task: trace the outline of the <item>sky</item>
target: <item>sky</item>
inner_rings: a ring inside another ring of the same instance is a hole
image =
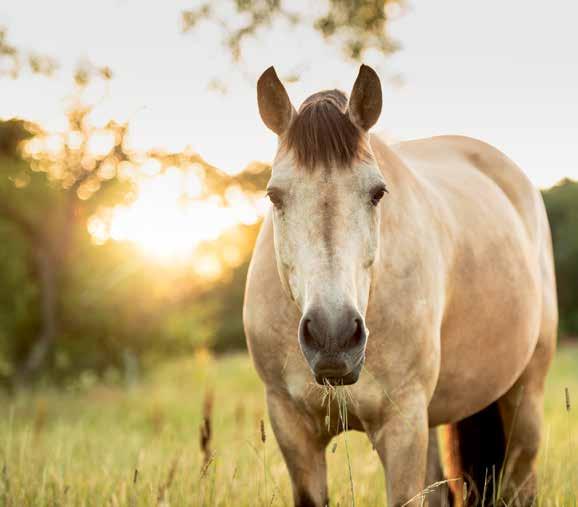
[[[300,80],[286,84],[295,106],[313,92],[335,87],[350,91],[359,64],[344,60],[338,46],[324,42],[311,27],[291,28],[280,22],[245,45],[243,63],[233,66],[223,44],[219,28],[207,23],[188,33],[181,32],[181,10],[199,5],[199,0],[140,1],[136,0],[51,0],[5,0],[0,3],[0,25],[8,29],[8,40],[17,47],[55,56],[61,68],[52,79],[24,73],[18,80],[0,79],[0,117],[18,116],[37,121],[51,129],[63,128],[63,108],[72,90],[71,71],[80,60],[111,67],[115,78],[106,85],[96,84],[86,92],[100,101],[95,119],[103,122],[110,117],[131,121],[131,143],[138,148],[182,149],[189,144],[209,162],[231,173],[241,170],[252,160],[270,161],[275,153],[276,139],[261,123],[256,106],[255,83],[261,71],[273,63],[281,77],[300,73]],[[380,73],[384,89],[384,108],[376,129],[393,141],[443,134],[461,134],[477,137],[497,146],[519,164],[537,186],[547,187],[565,176],[578,178],[578,35],[575,25],[578,3],[572,0],[484,0],[412,0],[391,22],[388,29],[402,48],[389,58],[371,51],[363,59]],[[304,13],[323,5],[298,0],[289,4]],[[222,80],[222,90],[210,90],[208,84],[215,78]]]

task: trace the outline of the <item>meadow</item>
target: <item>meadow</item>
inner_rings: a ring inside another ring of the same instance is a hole
[[[163,365],[138,383],[126,385],[119,381],[101,382],[87,375],[64,390],[46,387],[14,396],[0,395],[0,506],[121,506],[292,506],[288,475],[267,421],[263,389],[248,357],[242,354],[217,358],[200,351],[196,356]],[[578,494],[578,411],[576,406],[567,409],[565,391],[578,400],[578,346],[565,346],[559,350],[547,384],[545,439],[539,462],[540,498],[538,504],[546,506],[576,506]],[[367,439],[361,433],[349,432],[334,439],[328,450],[330,496],[333,506],[365,505],[385,505],[385,487],[381,466]],[[203,416],[210,414],[210,432],[203,423]]]

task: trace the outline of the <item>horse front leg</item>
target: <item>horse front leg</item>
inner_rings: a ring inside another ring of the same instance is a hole
[[[406,505],[417,506],[422,504],[422,498],[421,494],[425,488],[426,472],[428,457],[428,422],[426,397],[420,393],[413,395],[404,396],[403,400],[390,402],[385,422],[368,432],[375,448],[378,453],[384,467],[386,479],[388,505],[398,507]]]
[[[428,504],[429,507],[448,507],[452,504],[450,490],[446,481],[441,459],[439,445],[439,438],[437,428],[430,428],[428,438],[428,456],[426,478],[426,487],[432,490],[427,496]]]
[[[287,466],[292,484],[294,503],[296,507],[325,507],[328,503],[325,451],[328,438],[319,432],[313,419],[303,412],[296,406],[287,393],[268,389],[267,394],[268,410],[273,430]]]

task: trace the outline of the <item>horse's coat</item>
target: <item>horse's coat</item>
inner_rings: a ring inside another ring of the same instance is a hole
[[[480,141],[460,136],[444,136],[390,145],[366,133],[382,106],[375,103],[375,78],[362,68],[351,97],[348,113],[371,157],[349,158],[350,171],[302,171],[283,138],[298,114],[285,100],[271,71],[260,87],[259,104],[264,121],[280,135],[280,149],[273,166],[271,183],[283,187],[284,208],[276,207],[266,217],[256,245],[247,280],[244,315],[247,340],[257,371],[265,383],[271,422],[291,475],[296,505],[323,505],[327,500],[324,448],[340,427],[325,427],[326,411],[311,370],[328,349],[342,351],[330,337],[339,337],[343,324],[333,320],[345,308],[370,331],[365,348],[365,363],[357,381],[350,386],[349,427],[367,432],[386,469],[389,503],[401,506],[426,487],[426,470],[440,470],[426,450],[436,445],[431,428],[447,423],[448,474],[472,476],[471,486],[481,489],[486,463],[472,448],[493,446],[491,434],[505,433],[510,440],[504,496],[528,504],[535,494],[535,460],[540,440],[544,380],[556,345],[557,305],[549,226],[541,197],[514,163],[496,149]],[[367,202],[366,192],[380,177],[389,191],[374,210]],[[312,337],[325,336],[324,342],[305,359],[303,342],[311,325],[321,326]],[[353,352],[342,352],[351,365],[358,365],[359,351],[347,330],[346,342]],[[466,447],[467,428],[477,428],[479,439],[491,438]],[[320,317],[304,324],[302,316],[314,307]],[[487,406],[495,407],[496,418],[482,417]],[[427,482],[439,479],[428,472]],[[503,466],[503,454],[494,465]]]

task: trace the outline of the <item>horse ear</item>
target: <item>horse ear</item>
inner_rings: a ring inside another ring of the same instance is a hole
[[[283,85],[279,79],[273,66],[271,66],[261,75],[257,83],[257,92],[259,111],[262,119],[266,126],[278,135],[282,135],[288,128],[294,113],[294,109],[291,103],[288,95]]]
[[[380,115],[382,107],[382,92],[380,80],[377,74],[371,67],[362,64],[352,90],[349,101],[348,114],[351,121],[358,127],[364,131],[368,131],[377,121]]]

